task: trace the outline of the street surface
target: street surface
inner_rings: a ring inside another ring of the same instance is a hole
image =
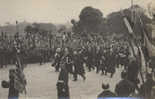
[[[57,93],[56,84],[58,77],[59,72],[55,72],[54,68],[53,67],[52,68],[50,63],[46,63],[46,64],[40,66],[39,64],[28,64],[28,65],[24,70],[27,80],[27,95],[21,94],[19,99],[57,99]],[[96,74],[95,71],[87,72],[86,70],[86,78],[85,82],[80,76],[78,81],[74,82],[73,79],[72,75],[70,75],[69,80],[70,93],[71,99],[96,99],[97,96],[102,90],[101,86],[103,81],[110,84],[110,88],[113,92],[116,84],[117,83],[118,83],[120,79],[120,72],[123,70],[121,69],[119,67],[111,80],[110,75],[108,76],[101,76],[100,74]],[[0,69],[0,82],[3,80],[8,80],[8,71],[11,66],[7,67],[9,68]],[[3,89],[5,88],[0,87],[0,99],[7,99],[8,93],[8,89]]]

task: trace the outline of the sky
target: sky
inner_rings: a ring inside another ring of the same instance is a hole
[[[0,25],[3,25],[8,22],[13,23],[17,22],[15,21],[17,20],[23,22],[21,21],[34,22],[45,22],[55,23],[57,24],[70,22],[71,19],[75,19],[78,20],[78,17],[82,9],[87,6],[91,6],[95,8],[97,8],[101,10],[104,16],[105,16],[112,12],[117,11],[121,9],[128,8],[131,4],[131,0],[0,0],[0,13],[1,11],[0,18]],[[148,3],[155,1],[153,0],[133,0],[134,2],[134,4],[138,4],[142,6],[142,7],[146,7]]]

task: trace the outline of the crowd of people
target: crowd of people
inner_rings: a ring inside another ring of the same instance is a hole
[[[72,51],[67,48],[65,48],[63,52],[59,47],[56,51],[54,64],[53,62],[52,66],[56,68],[55,69],[56,72],[60,71],[60,72],[57,84],[58,95],[59,99],[63,98],[61,97],[67,97],[64,99],[70,99],[69,92],[69,87],[68,82],[69,78],[69,74],[73,75],[73,81],[77,81],[78,79],[77,80],[78,75],[82,77],[84,81],[85,80],[86,80],[85,72],[87,69],[90,73],[92,70],[96,70],[96,73],[100,73],[101,71],[101,75],[105,75],[109,76],[106,74],[110,73],[110,77],[112,78],[115,73],[117,67],[118,68],[124,67],[124,68],[120,76],[122,78],[116,86],[115,89],[115,93],[111,92],[111,91],[107,89],[109,88],[109,84],[105,85],[103,84],[102,86],[104,90],[101,94],[98,95],[98,99],[102,99],[104,97],[142,97],[145,99],[152,99],[152,94],[153,86],[155,86],[155,82],[151,73],[146,74],[146,77],[144,82],[142,82],[142,78],[138,76],[140,72],[140,67],[136,59],[137,58],[128,58],[127,54],[121,55],[123,56],[116,57],[117,54],[114,54],[110,51],[106,53],[102,53],[98,54],[98,58],[95,58],[94,56],[86,56],[94,53],[90,52],[89,54],[87,54],[86,49],[80,49]],[[102,56],[107,54],[109,52],[109,56]],[[91,61],[90,62],[89,58],[90,57]]]
[[[115,89],[115,93],[113,93],[109,91],[107,91],[109,85],[104,85],[103,89],[106,89],[106,91],[100,94],[98,97],[114,97],[112,96],[119,97],[127,97],[131,96],[140,97],[144,97],[147,99],[151,99],[151,91],[154,85],[155,85],[155,81],[153,79],[152,74],[148,73],[146,73],[146,74],[145,81],[143,77],[145,74],[141,75],[140,76],[141,70],[141,65],[136,57],[131,57],[130,52],[130,47],[127,40],[121,40],[117,41],[115,40],[111,41],[105,40],[102,43],[96,42],[92,41],[82,42],[83,41],[80,42],[81,46],[77,48],[73,48],[66,46],[68,47],[65,46],[61,48],[57,48],[55,54],[54,58],[54,62],[52,63],[52,67],[55,67],[55,71],[57,72],[61,71],[60,72],[57,85],[58,91],[58,95],[59,99],[61,99],[61,97],[68,97],[65,99],[68,99],[69,95],[69,91],[68,80],[69,80],[68,76],[69,74],[73,75],[73,81],[77,81],[78,80],[78,76],[80,76],[85,80],[86,80],[86,76],[85,75],[86,71],[90,72],[94,70],[95,70],[97,74],[101,73],[101,75],[106,75],[110,74],[111,79],[115,73],[117,67],[118,68],[123,68],[123,70],[120,76],[121,76],[122,80],[117,84]],[[67,91],[63,91],[63,87],[65,90]]]
[[[57,83],[58,99],[61,99],[65,97],[65,99],[70,99],[69,84],[68,86],[69,75],[73,75],[73,81],[77,81],[78,80],[78,76],[82,76],[83,80],[87,80],[87,78],[85,74],[87,70],[90,72],[95,70],[97,74],[106,75],[110,74],[110,78],[112,78],[116,71],[116,68],[123,68],[121,75],[122,80],[117,84],[115,89],[115,93],[114,93],[109,90],[108,91],[109,86],[108,84],[102,85],[102,86],[104,90],[98,97],[114,97],[112,96],[121,97],[128,97],[131,95],[135,94],[137,91],[136,95],[140,97],[150,97],[146,99],[150,99],[152,89],[155,84],[155,82],[153,79],[152,74],[147,74],[146,76],[146,80],[142,83],[144,84],[139,83],[143,80],[143,77],[139,77],[139,72],[140,74],[141,67],[138,61],[135,57],[131,57],[130,48],[129,44],[127,39],[120,39],[122,40],[114,39],[105,39],[104,37],[100,36],[88,36],[84,38],[82,37],[72,37],[75,35],[69,35],[65,33],[64,32],[61,39],[57,39],[53,44],[53,45],[57,45],[48,50],[43,49],[39,50],[39,55],[40,57],[38,62],[41,64],[46,62],[50,60],[50,59],[54,60],[51,65],[54,67],[56,72],[60,72],[59,75]],[[23,54],[25,49],[21,46],[20,45],[18,37],[15,37],[15,41],[14,46],[17,49],[12,52],[14,53],[18,53],[18,49],[19,47],[20,52],[21,60],[24,60]],[[5,81],[4,83],[3,81],[4,87],[9,87],[9,89],[13,88],[13,87],[5,85]],[[10,78],[10,81],[12,81],[12,78]],[[10,70],[10,74],[11,76],[11,72]],[[9,93],[13,93],[15,92],[11,92]],[[31,51],[33,50],[28,50]]]

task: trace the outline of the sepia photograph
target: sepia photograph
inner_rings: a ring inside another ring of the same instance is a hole
[[[155,99],[155,0],[0,0],[0,80],[0,99]]]

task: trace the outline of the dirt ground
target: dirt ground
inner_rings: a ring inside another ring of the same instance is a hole
[[[52,67],[51,67],[50,63],[46,63],[46,64],[40,66],[39,64],[30,64],[25,68],[24,72],[26,76],[27,80],[27,95],[21,94],[19,99],[57,99],[57,95],[56,84],[58,77],[59,72],[55,72],[54,68]],[[117,83],[118,83],[120,79],[120,72],[123,70],[121,69],[117,69],[115,74],[111,80],[110,75],[108,76],[101,76],[100,74],[96,74],[95,71],[90,72],[86,72],[86,78],[85,82],[80,76],[79,79],[77,82],[72,81],[73,79],[72,75],[70,75],[69,80],[70,93],[71,99],[96,99],[97,96],[102,90],[101,86],[102,82],[105,82],[110,84],[110,88],[113,92],[116,84]],[[8,80],[8,71],[11,66],[7,67],[9,68],[0,69],[0,82],[3,80]],[[8,93],[8,89],[3,89],[5,88],[0,87],[0,99],[7,99]]]

